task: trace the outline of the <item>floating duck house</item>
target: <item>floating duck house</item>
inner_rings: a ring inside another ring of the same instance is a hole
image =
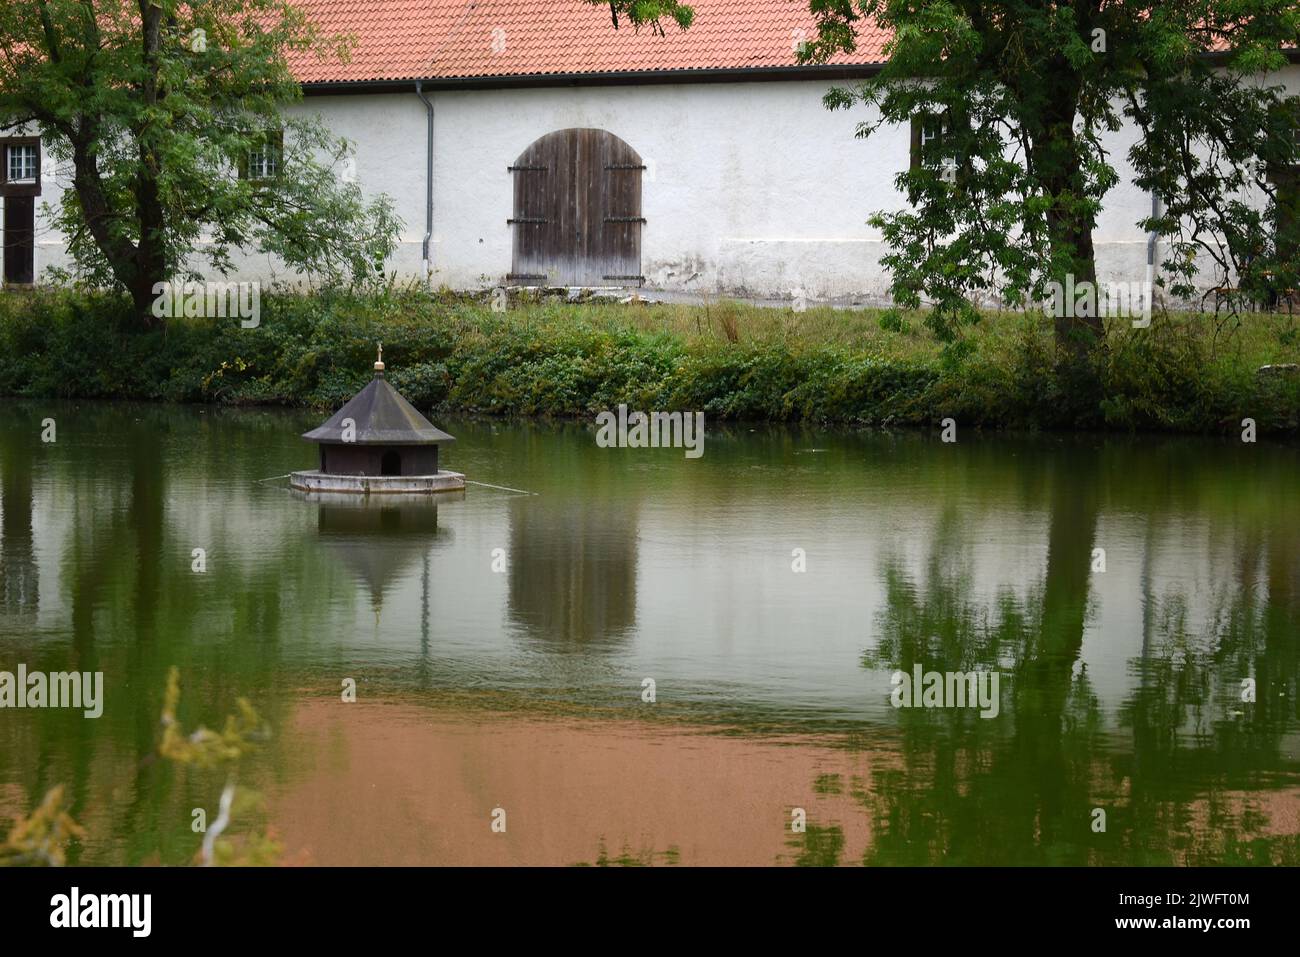
[[[307,492],[374,494],[422,494],[465,489],[464,475],[439,469],[439,446],[454,441],[454,437],[435,427],[385,380],[381,346],[373,380],[321,426],[304,434],[304,438],[319,445],[319,470],[291,473],[291,486]]]

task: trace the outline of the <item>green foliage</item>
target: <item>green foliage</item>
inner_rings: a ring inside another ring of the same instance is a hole
[[[225,275],[237,248],[274,254],[288,267],[324,282],[372,283],[382,278],[383,263],[394,247],[401,226],[387,196],[368,201],[345,173],[352,149],[313,120],[283,116],[283,108],[301,97],[301,88],[288,67],[287,53],[310,51],[321,57],[347,56],[349,42],[322,35],[290,0],[92,0],[8,0],[0,9],[5,55],[0,58],[0,124],[38,130],[56,160],[69,169],[71,182],[52,214],[55,225],[67,236],[79,279],[96,288],[112,286],[132,295],[135,320],[149,325],[154,284],[176,277],[200,278],[200,268]],[[276,155],[274,174],[260,178],[245,175],[252,150]]]
[[[665,24],[669,22],[675,23],[680,29],[687,29],[694,21],[694,12],[693,8],[676,0],[585,0],[592,5],[599,7],[607,7],[610,11],[613,25],[617,29],[620,24],[620,18],[632,23],[634,30],[646,25],[654,34],[665,35]]]
[[[1111,361],[1105,366],[1105,397],[1101,410],[1107,426],[1126,428],[1154,428],[1181,431],[1216,428],[1229,432],[1238,431],[1244,415],[1269,423],[1272,430],[1295,431],[1300,410],[1300,375],[1293,373],[1267,377],[1240,363],[1213,356],[1208,340],[1187,334],[1186,330],[1154,325],[1149,336],[1130,335],[1113,345]]]
[[[1300,215],[1281,236],[1274,231],[1279,191],[1274,172],[1297,161],[1295,130],[1300,97],[1260,78],[1287,65],[1284,48],[1300,46],[1300,6],[1267,0],[1185,0],[1176,4],[1147,0],[1040,2],[1033,0],[810,0],[820,31],[804,57],[818,62],[855,47],[855,30],[875,26],[893,35],[884,69],[855,89],[833,89],[825,99],[831,109],[867,105],[873,117],[858,126],[858,135],[866,139],[882,128],[923,117],[936,138],[927,141],[920,168],[900,171],[895,184],[910,198],[907,208],[876,213],[869,221],[884,234],[894,301],[912,309],[930,303],[929,327],[939,338],[950,338],[980,314],[970,304],[994,296],[1013,306],[1041,300],[1045,285],[1072,273],[1079,280],[1096,281],[1093,232],[1103,200],[1121,180],[1103,139],[1127,121],[1142,133],[1128,154],[1137,186],[1163,197],[1163,213],[1138,224],[1161,235],[1173,295],[1190,297],[1197,272],[1208,265],[1214,275],[1198,285],[1235,285],[1259,294],[1299,285],[1294,250],[1300,237]],[[1058,323],[1058,343],[1079,357],[1102,333],[1100,321]],[[1257,207],[1240,200],[1242,191],[1255,191],[1264,201]]]
[[[910,328],[906,320],[899,309],[890,308],[883,312],[879,320],[879,325],[882,330],[892,332],[903,333],[907,333]]]
[[[471,299],[389,289],[366,295],[336,291],[264,296],[261,327],[243,330],[236,320],[172,320],[165,330],[139,330],[129,323],[130,306],[122,297],[51,291],[0,297],[0,395],[134,399],[235,404],[285,404],[335,410],[369,381],[375,341],[383,341],[391,382],[421,408],[505,415],[589,416],[624,402],[634,409],[702,410],[715,419],[798,421],[874,426],[931,425],[948,415],[974,425],[1007,428],[1095,428],[1228,431],[1247,414],[1265,431],[1294,431],[1300,402],[1300,374],[1257,375],[1259,365],[1297,362],[1293,319],[1256,314],[1236,330],[1220,330],[1206,316],[1157,316],[1150,329],[1133,330],[1120,321],[1095,359],[1101,390],[1095,402],[1079,405],[1077,387],[1057,364],[1050,326],[1035,314],[988,314],[962,338],[944,340],[927,331],[881,332],[879,316],[842,313],[819,316],[796,328],[800,314],[738,306],[731,334],[705,320],[705,307],[663,308],[546,302],[516,303],[503,315]]]

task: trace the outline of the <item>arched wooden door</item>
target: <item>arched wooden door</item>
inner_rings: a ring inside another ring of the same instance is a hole
[[[640,284],[642,280],[640,263],[642,160],[623,140],[605,130],[572,128],[549,133],[532,143],[510,168],[514,180],[513,247],[511,281],[528,285],[598,286]]]

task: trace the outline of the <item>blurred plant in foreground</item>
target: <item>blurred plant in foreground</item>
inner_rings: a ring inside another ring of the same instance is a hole
[[[263,802],[260,793],[236,785],[236,773],[239,762],[270,737],[270,730],[245,698],[236,701],[236,712],[227,716],[222,732],[213,731],[203,726],[186,735],[176,716],[180,698],[180,675],[174,666],[169,672],[161,718],[164,733],[157,752],[164,758],[179,765],[206,770],[226,768],[227,778],[219,799],[217,818],[203,827],[204,839],[194,858],[202,866],[268,866],[279,862],[283,847],[270,832],[228,836],[231,820],[262,810]],[[67,843],[86,834],[64,806],[63,785],[51,788],[35,811],[25,818],[19,818],[0,847],[0,866],[63,866]]]
[[[40,805],[27,818],[19,818],[0,847],[0,866],[62,866],[65,862],[65,847],[69,840],[83,836],[85,832],[73,819],[64,805],[63,786],[59,785],[48,791]]]
[[[159,751],[163,757],[178,764],[206,769],[227,767],[227,779],[219,800],[217,818],[207,825],[202,845],[196,857],[203,866],[265,866],[277,863],[283,848],[270,833],[238,836],[225,836],[232,819],[262,809],[263,803],[260,793],[236,785],[236,771],[240,760],[270,738],[270,731],[246,698],[237,699],[236,712],[227,716],[223,730],[219,733],[201,726],[188,735],[184,733],[176,716],[180,695],[180,672],[174,666],[169,673],[161,719],[164,729]]]

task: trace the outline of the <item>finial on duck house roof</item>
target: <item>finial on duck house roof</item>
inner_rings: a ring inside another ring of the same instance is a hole
[[[377,377],[382,376],[385,369],[385,365],[382,358],[382,342],[377,343],[378,349],[378,358],[374,365],[374,369]]]

